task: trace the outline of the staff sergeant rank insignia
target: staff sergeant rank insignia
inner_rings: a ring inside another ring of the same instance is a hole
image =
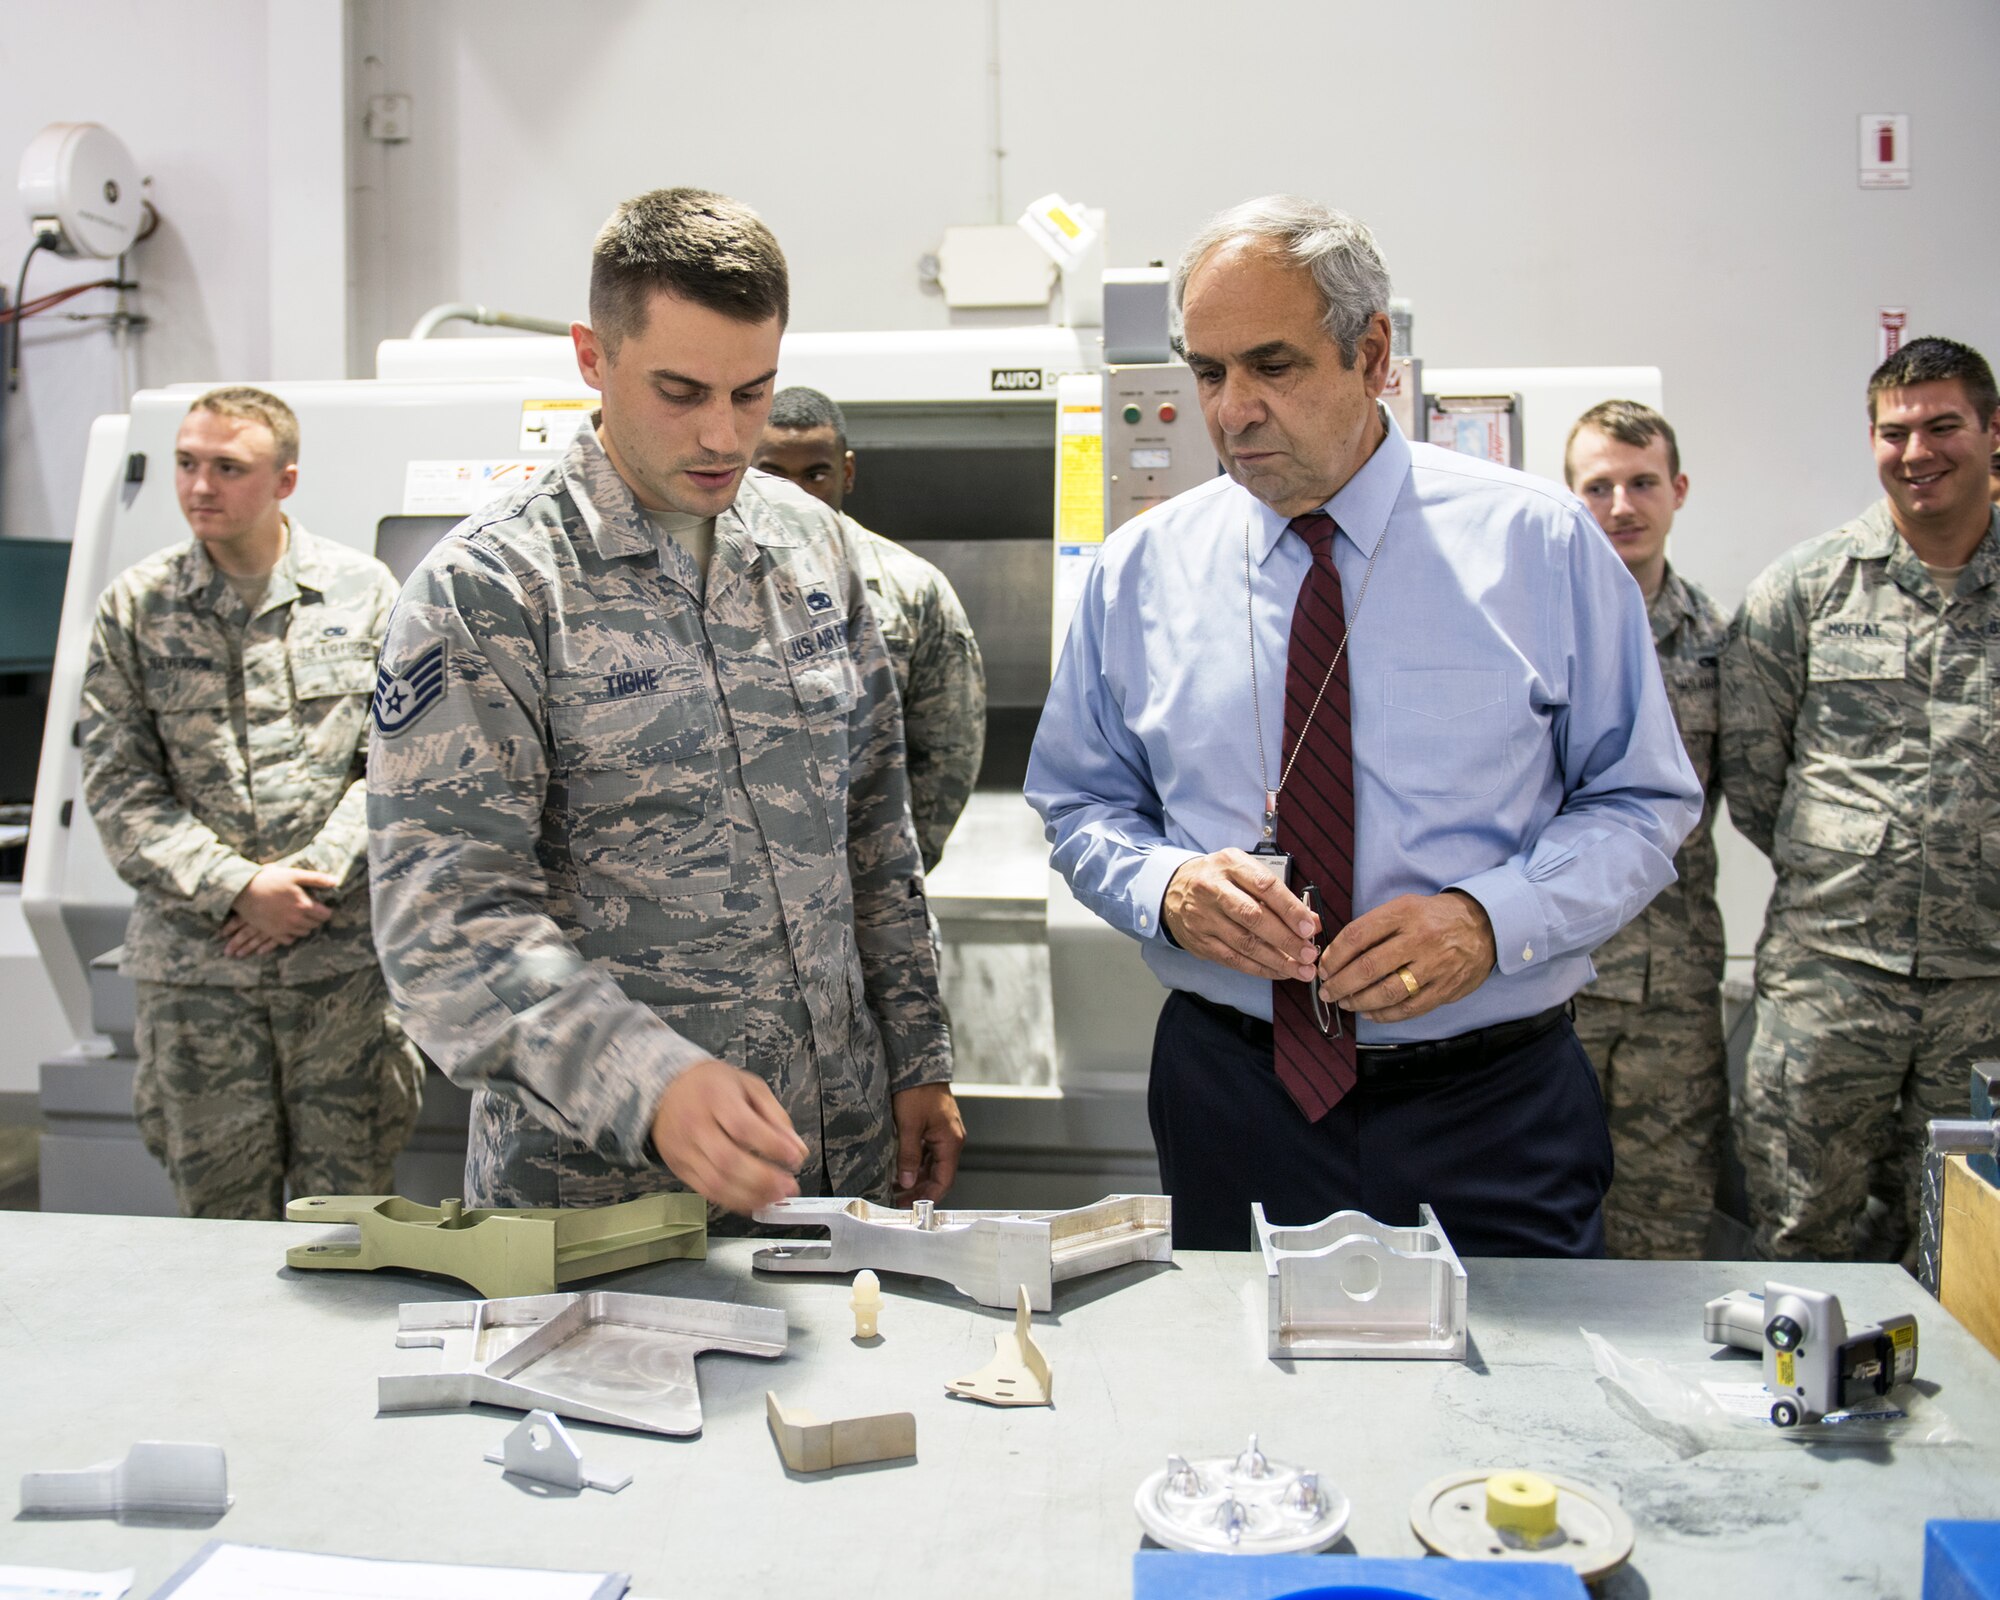
[[[413,666],[392,674],[387,667],[379,667],[372,707],[375,725],[385,736],[399,733],[412,724],[442,696],[446,680],[446,646],[441,640],[418,657]]]

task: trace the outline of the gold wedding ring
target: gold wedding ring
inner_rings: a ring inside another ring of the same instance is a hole
[[[1406,966],[1398,969],[1398,974],[1406,989],[1408,997],[1413,998],[1419,993],[1421,985]]]

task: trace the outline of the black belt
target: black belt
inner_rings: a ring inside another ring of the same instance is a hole
[[[1437,1070],[1491,1057],[1550,1031],[1571,1012],[1568,1002],[1523,1019],[1504,1022],[1443,1039],[1394,1044],[1357,1044],[1357,1073],[1362,1080],[1380,1073],[1419,1067]],[[1236,1033],[1247,1043],[1262,1050],[1274,1048],[1274,1025],[1189,991],[1178,991],[1199,1010]]]

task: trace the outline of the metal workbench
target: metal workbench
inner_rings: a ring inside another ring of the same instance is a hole
[[[1453,1467],[1525,1465],[1614,1488],[1638,1525],[1636,1559],[1600,1591],[1616,1599],[1737,1594],[1918,1595],[1924,1520],[2000,1511],[2000,1367],[1898,1268],[1832,1265],[1800,1275],[1841,1295],[1855,1318],[1913,1309],[1921,1319],[1921,1375],[1970,1442],[1943,1447],[1681,1451],[1633,1422],[1600,1385],[1578,1327],[1591,1327],[1628,1355],[1699,1361],[1702,1302],[1763,1272],[1736,1265],[1470,1261],[1470,1362],[1272,1361],[1264,1355],[1264,1280],[1254,1255],[1196,1254],[1058,1285],[1055,1314],[1035,1323],[1054,1368],[1056,1408],[998,1411],[946,1398],[942,1385],[985,1364],[1005,1319],[926,1281],[887,1278],[880,1347],[853,1346],[846,1279],[753,1274],[747,1241],[714,1241],[708,1262],[671,1262],[597,1281],[601,1286],[760,1303],[786,1309],[792,1346],[779,1361],[707,1355],[700,1362],[706,1433],[683,1441],[575,1425],[587,1461],[636,1476],[625,1492],[554,1499],[528,1492],[482,1461],[516,1419],[498,1410],[376,1417],[377,1374],[421,1370],[435,1353],[394,1348],[398,1302],[471,1297],[453,1284],[401,1274],[293,1273],[283,1251],[312,1232],[298,1225],[0,1213],[0,1498],[13,1503],[21,1472],[115,1459],[140,1437],[218,1442],[227,1449],[235,1508],[211,1527],[0,1519],[0,1562],[138,1570],[141,1598],[210,1537],[342,1553],[630,1571],[636,1595],[1124,1596],[1141,1534],[1130,1504],[1138,1482],[1173,1450],[1212,1455],[1236,1448],[1254,1427],[1271,1455],[1320,1468],[1355,1504],[1344,1550],[1391,1557],[1420,1554],[1406,1516],[1415,1489]],[[917,1415],[918,1460],[789,1479],[766,1432],[764,1389],[826,1417],[904,1408]]]

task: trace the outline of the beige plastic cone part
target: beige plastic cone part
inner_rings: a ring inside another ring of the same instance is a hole
[[[858,1340],[872,1339],[878,1336],[878,1320],[883,1301],[877,1274],[870,1269],[864,1269],[856,1274],[849,1304],[854,1316],[855,1326],[854,1338]]]

